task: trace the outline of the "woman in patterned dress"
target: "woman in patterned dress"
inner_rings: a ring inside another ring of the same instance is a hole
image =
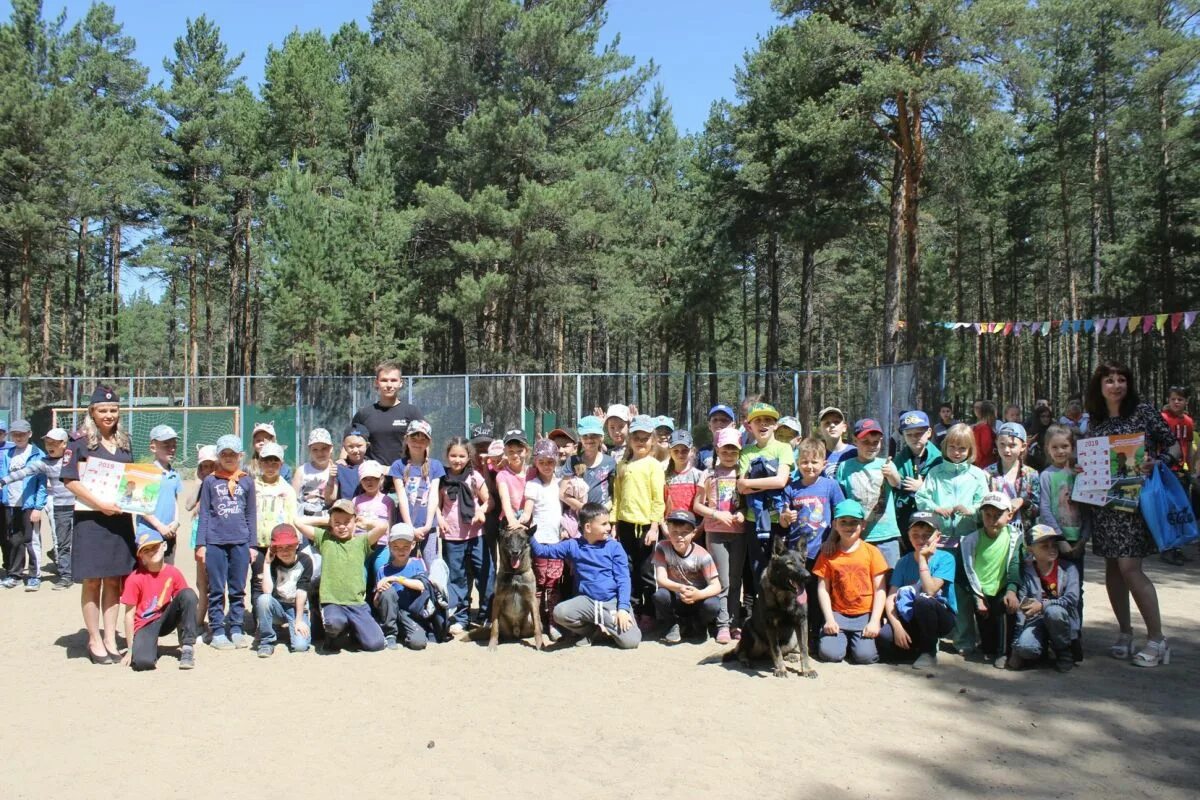
[[[1114,658],[1131,659],[1135,665],[1145,667],[1168,663],[1170,651],[1162,632],[1160,608],[1155,587],[1143,571],[1142,560],[1158,550],[1142,515],[1105,507],[1094,510],[1092,540],[1094,554],[1106,559],[1106,590],[1120,629],[1120,635],[1109,651]],[[1149,474],[1157,457],[1165,459],[1177,458],[1178,445],[1159,413],[1150,404],[1140,404],[1131,371],[1125,366],[1111,362],[1100,365],[1090,379],[1086,396],[1086,407],[1091,419],[1088,436],[1105,436],[1141,433],[1145,435],[1146,458],[1142,470]],[[1147,627],[1147,642],[1143,649],[1134,654],[1130,602],[1131,594]]]

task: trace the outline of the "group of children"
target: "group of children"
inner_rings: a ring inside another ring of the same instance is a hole
[[[811,573],[809,616],[820,659],[872,664],[882,657],[932,668],[942,638],[1001,667],[1015,668],[1047,660],[1064,672],[1080,660],[1081,576],[1088,518],[1072,500],[1074,431],[1064,426],[1043,435],[1051,463],[1039,474],[1023,463],[1027,436],[1021,423],[1003,423],[995,430],[995,463],[978,468],[975,433],[965,424],[948,426],[939,449],[927,414],[910,410],[898,418],[904,444],[887,456],[883,427],[874,419],[857,420],[846,443],[847,419],[837,407],[820,411],[816,435],[806,438],[772,406],[752,397],[737,420],[730,406],[715,405],[707,416],[713,447],[697,449],[689,432],[618,405],[531,443],[523,430],[450,439],[442,461],[431,456],[432,430],[424,420],[409,424],[404,456],[388,467],[367,459],[367,431],[348,429],[335,456],[329,432],[315,429],[309,437],[309,460],[290,473],[270,425],[256,425],[245,464],[240,437],[229,435],[200,450],[199,491],[184,504],[195,511],[192,535],[200,593],[192,592],[170,562],[178,526],[173,515],[178,488],[162,492],[156,514],[138,519],[138,579],[126,582],[127,630],[133,668],[153,667],[146,639],[179,628],[185,667],[192,666],[199,620],[206,620],[205,639],[218,650],[256,646],[259,657],[269,657],[282,637],[293,651],[308,650],[319,636],[327,649],[420,649],[487,622],[500,529],[528,531],[543,627],[553,641],[569,634],[580,647],[603,638],[626,650],[652,634],[670,645],[688,638],[732,642],[755,607],[758,580],[777,539],[804,553]],[[165,476],[174,475],[175,431],[162,425],[151,433],[151,449]],[[248,585],[254,632],[244,622]]]

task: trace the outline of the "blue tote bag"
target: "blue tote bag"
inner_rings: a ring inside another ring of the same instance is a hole
[[[1200,529],[1187,494],[1174,474],[1163,463],[1158,462],[1146,480],[1139,497],[1139,508],[1159,549],[1163,551],[1178,548],[1200,538]]]

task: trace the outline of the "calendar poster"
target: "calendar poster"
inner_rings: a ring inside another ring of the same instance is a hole
[[[1145,480],[1140,469],[1145,458],[1144,434],[1106,436],[1081,439],[1077,446],[1077,462],[1082,471],[1076,477],[1072,499],[1078,502],[1136,512],[1140,490]]]
[[[155,508],[163,474],[156,464],[128,464],[97,458],[92,458],[84,462],[85,467],[80,479],[93,495],[100,499],[115,503],[122,511],[138,514],[152,514]],[[75,506],[77,510],[95,510],[78,499]]]

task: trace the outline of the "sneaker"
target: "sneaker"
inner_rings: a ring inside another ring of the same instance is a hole
[[[551,642],[557,642],[562,638],[563,634],[561,630],[555,625],[551,624],[547,628],[546,632],[548,637]]]
[[[230,638],[233,644],[236,649],[242,649],[251,648],[253,638],[243,633],[235,633]]]
[[[576,647],[589,647],[592,645],[592,641],[590,637],[586,636],[579,636],[574,645]]]
[[[1061,654],[1056,654],[1054,662],[1054,667],[1058,672],[1063,673],[1069,672],[1075,668],[1075,663],[1069,652]]]
[[[0,587],[7,589],[11,589],[16,587],[18,585],[18,581],[14,578],[10,577],[4,577],[0,582]]]
[[[181,648],[181,652],[179,662],[179,669],[184,670],[189,670],[195,667],[194,647],[190,645],[186,645]]]
[[[731,634],[728,626],[722,626],[718,627],[715,639],[717,643],[723,645],[731,643]]]
[[[262,643],[257,649],[257,654],[259,658],[268,658],[272,656],[274,652],[274,644],[270,644]]]
[[[389,636],[391,635],[385,637],[385,645],[386,649],[391,650],[397,650],[399,647],[395,636]]]
[[[993,666],[998,669],[1005,669],[1007,665],[1009,658],[1008,656],[1002,654],[997,656],[992,663]]]
[[[229,638],[222,633],[213,635],[209,643],[214,649],[223,650],[233,650],[237,646]]]
[[[39,578],[28,578],[25,582],[24,592],[35,592],[40,590],[41,582]]]
[[[663,637],[664,642],[672,645],[679,644],[682,640],[680,625],[676,623],[669,628]]]
[[[55,548],[51,548],[47,554],[48,561],[57,563],[57,551]]]
[[[1007,661],[1006,668],[1014,671],[1023,669],[1025,665],[1024,659],[1014,652],[1013,654],[1008,657]]]
[[[464,626],[457,622],[456,622],[451,625],[449,629],[449,633],[453,636],[457,636],[461,635],[465,631]]]
[[[71,578],[64,577],[60,577],[52,583],[52,590],[59,591],[71,588],[74,584]]]
[[[936,653],[921,653],[915,660],[912,665],[913,670],[931,670],[937,667],[937,657]]]

